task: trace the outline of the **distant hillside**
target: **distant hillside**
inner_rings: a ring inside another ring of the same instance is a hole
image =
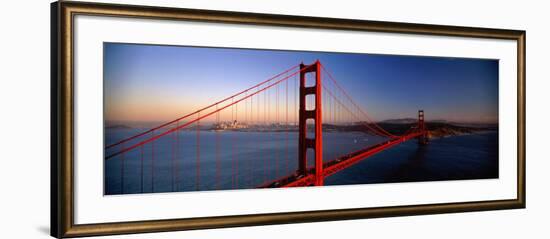
[[[109,125],[105,126],[105,129],[131,129],[133,128],[127,125],[117,124],[115,125]]]
[[[459,135],[469,134],[477,132],[488,131],[493,131],[498,130],[498,126],[494,125],[485,127],[478,126],[480,125],[472,126],[456,125],[448,123],[440,122],[426,122],[426,128],[427,128],[429,137],[441,137]],[[415,121],[411,123],[393,123],[383,122],[377,123],[380,127],[389,132],[396,135],[400,135],[404,133],[413,126],[416,126],[417,122],[415,118]],[[358,131],[365,132],[366,128],[365,123],[357,123],[353,125],[336,125],[324,124],[323,129],[327,131]],[[375,126],[371,124],[371,128]],[[396,121],[399,122],[405,122],[404,121]],[[395,120],[390,122],[396,122]]]
[[[474,126],[456,125],[451,123],[441,122],[425,122],[429,137],[439,137],[461,135],[468,134],[485,131],[493,131],[498,130],[498,126],[494,125],[483,127],[478,125]],[[379,125],[391,133],[400,134],[404,132],[412,126],[417,124],[416,120],[414,123],[406,124],[402,124],[380,123]]]
[[[399,124],[410,124],[415,123],[419,120],[416,118],[402,118],[400,119],[388,119],[380,122],[380,123]],[[441,119],[437,119],[433,120],[426,120],[426,122],[439,123],[447,123],[452,124],[449,121]]]
[[[381,123],[396,124],[409,124],[414,123],[418,121],[418,119],[412,118],[403,118],[401,119],[390,119],[382,121],[381,122]]]

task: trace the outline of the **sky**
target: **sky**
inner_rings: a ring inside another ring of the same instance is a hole
[[[369,115],[375,121],[404,118],[416,118],[418,110],[424,109],[426,120],[444,120],[456,122],[479,123],[498,123],[498,60],[436,57],[293,51],[170,46],[115,43],[104,43],[104,89],[105,121],[110,122],[162,122],[171,120],[252,86],[299,63],[310,64],[318,60],[327,68],[338,82],[347,92]]]

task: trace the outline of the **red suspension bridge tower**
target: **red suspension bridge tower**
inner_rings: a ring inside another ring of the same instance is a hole
[[[307,149],[314,149],[314,156],[315,168],[314,172],[315,176],[315,181],[314,185],[319,186],[323,185],[323,170],[322,147],[322,99],[321,94],[322,90],[321,81],[321,66],[318,60],[316,62],[310,65],[300,64],[300,79],[299,102],[299,158],[298,156],[299,163],[298,174],[305,177],[308,173],[307,166]],[[314,122],[314,134],[313,138],[307,138],[307,120],[311,118]],[[310,110],[306,110],[306,101],[308,95],[314,95],[315,99],[314,109]],[[306,86],[306,78],[307,74],[315,74],[315,85],[311,86]]]
[[[427,132],[425,128],[424,113],[424,111],[423,110],[419,110],[418,113],[418,127],[420,132],[422,132],[418,139],[419,144],[424,145],[428,143],[428,139]]]

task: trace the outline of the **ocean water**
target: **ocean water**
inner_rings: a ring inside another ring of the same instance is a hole
[[[254,188],[262,184],[293,173],[297,168],[297,132],[271,132],[199,131],[190,130],[163,137],[153,143],[138,147],[126,153],[104,161],[104,187],[106,195],[157,192],[245,189]],[[474,134],[434,139],[427,145],[421,146],[414,139],[381,152],[362,161],[325,179],[325,185],[338,185],[424,181],[498,178],[498,132],[486,132]],[[344,154],[352,152],[385,140],[384,138],[368,135],[358,132],[323,132],[323,160],[327,161]],[[142,129],[108,129],[105,136],[105,141],[107,145],[142,131]],[[117,147],[126,147],[139,141],[138,139],[105,151],[106,156],[115,151]],[[308,152],[308,165],[313,165],[313,152]]]
[[[498,178],[498,133],[494,132],[481,133],[440,138],[431,140],[428,145],[420,146],[414,140],[406,142],[372,156],[347,169],[326,178],[325,184],[330,185],[405,182],[478,179]]]

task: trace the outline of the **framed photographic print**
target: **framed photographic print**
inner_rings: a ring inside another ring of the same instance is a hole
[[[521,208],[525,208],[525,31],[279,15],[76,2],[57,2],[52,4],[52,84],[51,229],[53,237],[71,237],[365,218]]]

